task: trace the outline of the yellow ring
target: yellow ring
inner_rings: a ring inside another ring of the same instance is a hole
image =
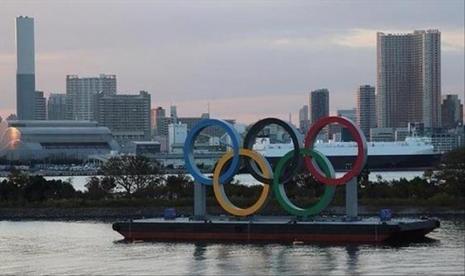
[[[264,206],[267,201],[270,191],[270,185],[263,183],[264,185],[263,189],[257,201],[251,206],[247,208],[240,208],[231,203],[225,192],[224,187],[219,181],[219,177],[221,174],[222,169],[229,159],[233,158],[233,152],[230,151],[226,153],[220,158],[214,171],[212,180],[214,193],[218,203],[224,210],[233,215],[242,217],[251,215],[257,212]],[[272,177],[272,173],[271,168],[268,162],[259,154],[254,151],[247,149],[240,149],[239,155],[248,157],[255,161],[262,172],[263,176],[268,179]]]

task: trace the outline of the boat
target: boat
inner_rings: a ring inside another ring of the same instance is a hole
[[[442,154],[436,151],[428,137],[406,137],[405,141],[387,142],[367,142],[367,159],[366,168],[370,170],[421,170],[433,168],[439,163]],[[345,171],[350,170],[357,154],[357,144],[354,142],[334,142],[336,141],[323,142],[320,140],[314,144],[315,149],[319,151],[329,158],[336,171]],[[269,137],[258,137],[254,145],[253,149],[261,154],[269,160],[271,164],[276,164],[281,157],[294,148],[292,143],[271,143]]]
[[[162,218],[144,219],[113,223],[113,229],[121,234],[126,241],[188,242],[228,242],[251,243],[286,243],[290,244],[311,243],[382,243],[423,240],[426,235],[441,225],[438,220],[429,218],[419,219],[403,219],[383,221],[377,218],[368,218],[352,221],[346,221],[342,218],[330,219],[322,219],[307,221],[300,221],[290,217],[275,217],[267,216],[247,219],[239,219],[219,217],[200,220],[185,218],[166,219]]]

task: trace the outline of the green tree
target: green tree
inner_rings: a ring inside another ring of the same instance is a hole
[[[106,176],[100,179],[99,177],[93,176],[89,178],[89,179],[85,186],[87,190],[87,197],[88,197],[95,200],[112,197],[114,190],[116,186],[114,179],[111,177]]]
[[[159,181],[161,174],[160,166],[157,164],[151,163],[146,157],[125,155],[111,158],[101,166],[100,170],[103,175],[112,179],[114,182],[116,188],[123,190],[127,197],[142,197],[144,196],[143,192],[155,181]]]
[[[28,181],[22,188],[22,192],[23,198],[30,202],[43,201],[53,199],[65,199],[72,198],[78,196],[74,188],[70,183],[59,180],[47,180],[42,176],[30,176]]]
[[[17,201],[20,195],[20,189],[13,183],[12,182],[5,179],[1,182],[0,183],[0,201]]]
[[[461,147],[444,154],[438,169],[434,175],[434,177],[441,186],[442,190],[448,194],[455,197],[465,197],[465,147]]]
[[[193,180],[189,177],[183,174],[177,175],[170,175],[166,178],[164,188],[164,195],[169,199],[187,198],[192,197],[194,186]]]
[[[7,179],[8,179],[8,183],[9,182],[20,189],[21,189],[27,184],[29,180],[29,176],[25,173],[13,167],[10,171],[10,172]]]

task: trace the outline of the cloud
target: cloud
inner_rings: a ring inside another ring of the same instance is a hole
[[[338,34],[332,37],[331,42],[336,45],[353,48],[371,48],[376,47],[376,32],[378,31],[367,29],[349,29],[346,33],[342,34]]]
[[[248,47],[252,46],[257,47],[277,49],[283,50],[287,49],[308,51],[315,50],[326,49],[330,47],[339,47],[358,49],[363,49],[376,48],[376,32],[393,33],[406,33],[414,31],[412,30],[388,29],[378,28],[380,29],[354,28],[345,30],[326,34],[319,33],[317,34],[312,34],[280,36],[279,34],[271,34],[267,36],[251,38],[244,38],[233,41],[227,41],[227,44],[234,44]],[[460,51],[463,52],[465,48],[464,41],[464,30],[457,29],[455,30],[449,30],[441,31],[442,50],[448,52]]]
[[[0,53],[0,65],[5,64],[5,65],[9,65],[13,63],[14,65],[16,62],[16,54],[2,53]]]
[[[464,30],[457,30],[455,31],[445,31],[440,34],[442,34],[442,38],[443,44],[442,50],[447,51],[458,51],[462,53],[462,55],[465,48],[465,39]]]
[[[376,48],[376,32],[395,33],[406,33],[406,31],[398,30],[388,30],[372,29],[354,28],[356,29],[351,29],[346,32],[347,33],[334,35],[331,40],[332,44],[353,48]],[[465,48],[464,43],[464,30],[453,30],[441,31],[442,49],[444,51],[459,51],[463,52]]]

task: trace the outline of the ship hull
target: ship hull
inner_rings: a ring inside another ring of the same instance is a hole
[[[425,154],[421,155],[369,155],[367,158],[366,168],[369,170],[376,170],[380,171],[385,170],[416,170],[434,168],[440,162],[441,154]],[[350,170],[355,159],[355,156],[327,156],[331,162],[336,171],[345,171]],[[271,164],[276,165],[280,158],[281,157],[266,157]]]
[[[247,221],[224,221],[214,220],[202,221],[176,220],[150,220],[145,220],[125,222],[118,222],[113,225],[113,229],[121,234],[128,241],[140,240],[147,241],[182,242],[229,242],[252,243],[316,243],[320,242],[327,243],[378,243],[420,239],[439,226],[439,221],[433,219],[425,220],[413,220],[406,222],[395,222],[381,223],[377,221],[333,222],[298,222],[286,220],[279,221],[275,220]]]

